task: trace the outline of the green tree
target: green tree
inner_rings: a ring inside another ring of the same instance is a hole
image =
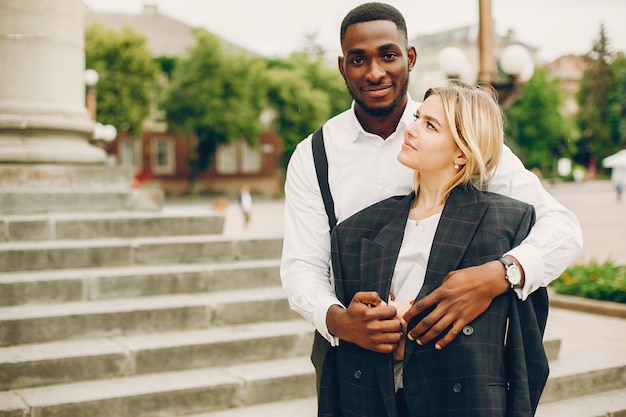
[[[616,78],[615,71],[611,64],[614,59],[614,55],[610,50],[609,42],[605,32],[604,25],[601,25],[598,39],[594,41],[592,49],[587,55],[590,63],[581,80],[577,99],[579,104],[578,123],[581,134],[576,161],[587,166],[592,160],[600,159],[613,153],[618,149],[618,140],[615,136],[617,131],[615,118],[612,114],[615,110],[614,101],[616,97],[613,91],[616,85]]]
[[[537,168],[545,173],[553,171],[557,157],[570,157],[573,151],[571,139],[573,132],[572,128],[560,113],[562,102],[561,85],[558,80],[550,80],[543,69],[537,68],[525,88],[523,97],[514,104],[507,112],[507,139],[511,147],[528,168]]]
[[[613,132],[613,136],[617,139],[617,148],[621,149],[626,147],[626,57],[622,54],[613,61],[612,65],[615,75],[614,85],[612,89],[612,97],[610,98],[611,106],[610,112],[611,116],[611,124]]]
[[[129,28],[118,31],[97,24],[93,24],[85,30],[85,42],[86,68],[95,69],[99,75],[99,79],[97,87],[97,120],[104,124],[111,124],[116,127],[118,131],[127,132],[135,136],[140,136],[143,122],[149,114],[151,105],[157,95],[157,79],[160,72],[146,44],[146,39]]]
[[[268,104],[276,116],[273,123],[274,127],[283,139],[285,150],[285,162],[289,159],[297,144],[331,117],[345,110],[350,106],[351,100],[339,71],[326,65],[318,55],[312,55],[306,52],[299,52],[291,55],[287,60],[273,61],[268,62],[268,70],[266,74]]]
[[[201,29],[196,29],[194,33],[196,40],[195,46],[189,50],[187,55],[177,60],[172,75],[169,91],[163,105],[170,129],[195,134],[198,139],[197,160],[191,162],[195,173],[205,170],[209,165],[218,145],[244,139],[251,143],[255,142],[263,126],[260,119],[265,95],[265,89],[259,78],[263,72],[265,64],[261,59],[247,56],[240,52],[226,53],[222,50],[221,41],[215,36]]]

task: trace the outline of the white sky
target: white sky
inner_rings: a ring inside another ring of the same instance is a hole
[[[366,0],[82,0],[95,11],[109,12],[140,13],[144,4],[156,4],[160,13],[165,14],[194,26],[199,26],[227,40],[266,56],[286,56],[303,45],[306,34],[316,34],[317,42],[329,50],[339,52],[339,26],[345,14],[351,9]],[[590,50],[593,42],[598,36],[600,24],[604,23],[610,44],[614,50],[626,51],[626,0],[492,0],[492,12],[497,32],[502,35],[509,29],[513,30],[520,41],[538,48],[539,58],[544,61],[550,61],[568,53],[583,54]],[[387,0],[389,4],[396,6],[406,17],[410,39],[416,36],[478,23],[478,0]]]

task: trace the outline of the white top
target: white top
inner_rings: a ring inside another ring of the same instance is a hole
[[[314,167],[310,135],[298,145],[289,162],[285,187],[284,243],[281,264],[281,279],[291,307],[309,321],[334,346],[339,341],[327,331],[325,314],[332,305],[341,305],[336,296],[329,272],[330,252],[329,226]],[[329,166],[329,185],[334,201],[338,223],[360,210],[387,197],[408,194],[412,189],[413,171],[398,162],[397,157],[403,142],[404,127],[414,121],[413,116],[419,104],[410,99],[395,132],[385,140],[376,135],[364,131],[354,113],[354,107],[329,120],[323,128],[324,140]],[[546,286],[554,279],[575,259],[582,247],[582,233],[576,217],[558,202],[545,190],[536,176],[525,168],[519,159],[505,145],[500,165],[488,189],[535,205],[537,220],[528,237],[516,248],[508,252],[520,262],[525,272],[525,288],[516,291],[522,299],[541,286]]]
[[[408,219],[405,228],[403,239],[392,277],[390,295],[390,299],[403,304],[410,304],[421,289],[425,280],[426,269],[433,241],[441,216],[441,212],[418,221]],[[403,362],[394,364],[394,384],[396,393],[403,386]]]
[[[405,228],[405,232],[392,278],[390,293],[390,299],[403,304],[409,304],[420,291],[423,285],[429,257],[436,230],[441,216],[441,212],[418,221],[414,220],[408,219]]]

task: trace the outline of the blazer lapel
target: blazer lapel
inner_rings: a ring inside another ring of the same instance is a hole
[[[387,301],[389,294],[391,281],[395,265],[401,246],[409,210],[415,194],[411,193],[397,203],[389,217],[389,221],[372,240],[364,239],[361,242],[361,254],[360,258],[361,266],[361,288],[365,291],[376,291],[383,300]]]

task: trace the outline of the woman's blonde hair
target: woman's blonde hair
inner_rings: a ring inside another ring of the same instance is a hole
[[[454,140],[465,156],[466,162],[449,182],[442,192],[442,201],[446,200],[451,190],[461,184],[471,184],[481,190],[485,190],[492,178],[501,156],[504,138],[503,119],[502,111],[496,100],[495,91],[490,86],[484,87],[455,84],[450,86],[430,88],[425,94],[424,100],[431,96],[439,96],[443,103],[444,112]],[[419,190],[419,172],[415,174],[415,189]]]

